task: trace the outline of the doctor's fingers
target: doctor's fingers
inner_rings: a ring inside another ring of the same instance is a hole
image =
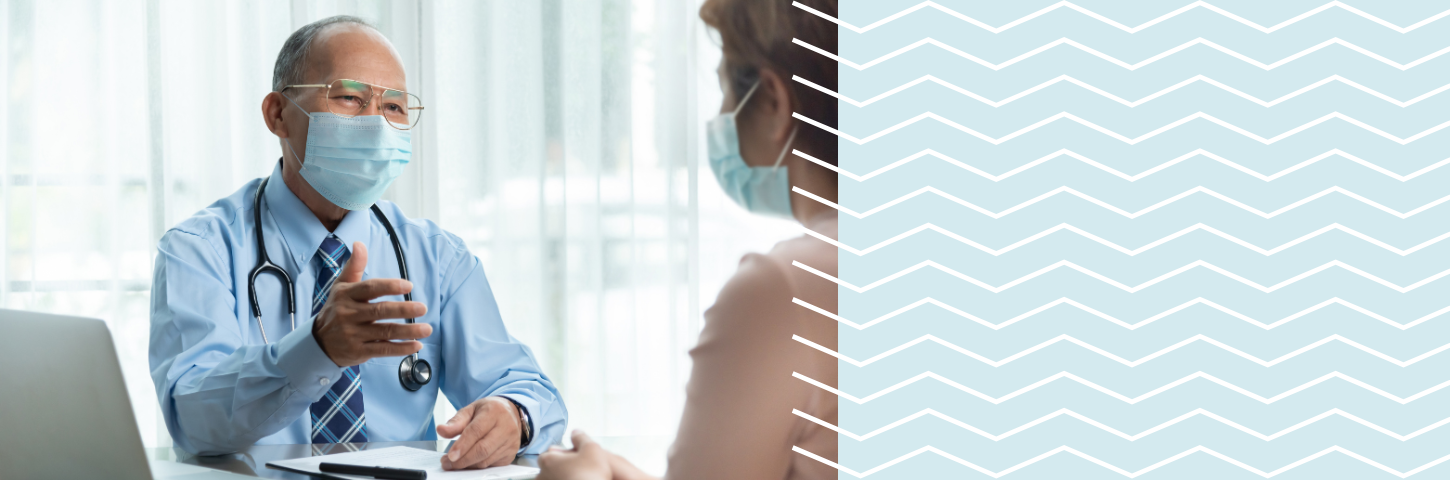
[[[420,323],[409,324],[387,322],[389,323],[374,323],[362,326],[356,337],[364,341],[414,340],[429,337],[433,331],[431,325]]]
[[[352,283],[344,283],[340,281],[334,284],[332,293],[328,297],[341,295],[357,301],[368,301],[380,297],[390,295],[401,295],[411,292],[413,286],[410,281],[394,278],[374,278]]]
[[[477,404],[475,403],[458,410],[454,417],[443,424],[438,426],[437,430],[440,437],[451,438],[456,437],[462,434],[464,428],[470,424],[471,420],[474,415]]]
[[[379,320],[417,318],[421,317],[426,314],[427,310],[426,306],[420,302],[378,302],[374,303],[360,302],[345,302],[336,306],[337,313],[351,323],[365,323]]]
[[[481,455],[475,450],[486,437],[490,430],[494,430],[497,422],[494,417],[481,409],[479,404],[469,405],[473,410],[463,429],[450,448],[449,454],[445,459],[449,461],[444,464],[445,468],[465,468],[478,462],[481,458],[474,458],[473,455]]]
[[[507,465],[516,457],[518,450],[517,443],[509,441],[510,437],[506,429],[496,428],[490,431],[485,439],[477,444],[483,446],[486,452],[486,458],[476,463],[474,467],[482,468]],[[517,439],[517,433],[511,437]]]
[[[508,446],[507,438],[509,434],[505,428],[486,428],[473,427],[483,422],[473,422],[460,439],[467,437],[477,438],[475,442],[465,448],[457,461],[452,462],[449,466],[454,469],[475,468],[482,468],[507,464],[514,456],[516,449],[510,450]]]
[[[421,350],[422,344],[416,341],[396,342],[380,341],[378,342],[366,342],[361,345],[360,349],[365,356],[369,358],[386,357],[399,357],[414,354]]]

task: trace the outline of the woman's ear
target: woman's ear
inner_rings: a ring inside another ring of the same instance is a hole
[[[770,69],[761,69],[758,89],[752,102],[759,102],[757,118],[765,129],[766,137],[773,143],[781,143],[785,142],[795,124],[793,119],[794,107],[794,101],[788,80]]]
[[[264,98],[261,106],[263,118],[268,130],[280,138],[288,138],[289,135],[286,128],[287,124],[283,114],[287,101],[280,92],[270,92]]]

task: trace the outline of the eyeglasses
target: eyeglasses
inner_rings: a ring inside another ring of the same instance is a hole
[[[323,97],[330,112],[343,117],[351,117],[368,114],[368,110],[375,98],[381,98],[378,103],[379,113],[395,128],[402,130],[409,130],[417,124],[424,108],[419,97],[407,92],[349,79],[339,79],[327,84],[287,85],[283,90],[290,88],[323,88]]]

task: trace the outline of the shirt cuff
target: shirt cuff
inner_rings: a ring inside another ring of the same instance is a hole
[[[513,401],[525,411],[529,420],[528,424],[523,427],[530,429],[531,433],[530,438],[532,444],[520,447],[519,452],[521,453],[539,445],[539,423],[535,418],[534,413],[538,411],[538,404],[537,400],[527,395],[509,393],[511,394],[497,394],[496,396],[503,397]]]
[[[310,321],[282,338],[276,345],[278,369],[284,373],[290,386],[307,398],[315,399],[321,398],[342,375],[342,369],[326,355],[312,335]]]

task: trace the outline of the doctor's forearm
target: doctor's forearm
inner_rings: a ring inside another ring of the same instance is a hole
[[[222,454],[240,450],[296,421],[340,376],[340,370],[320,351],[308,330],[299,329],[272,345],[240,348],[205,372],[198,372],[195,366],[173,384],[166,413],[173,426],[173,434],[184,449],[201,454]]]

